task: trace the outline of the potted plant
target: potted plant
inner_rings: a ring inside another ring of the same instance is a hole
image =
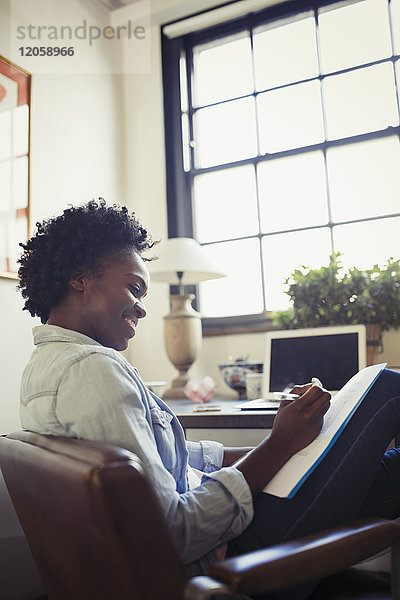
[[[400,260],[389,259],[383,267],[376,265],[370,269],[362,270],[355,268],[345,271],[342,264],[340,252],[330,255],[329,264],[318,269],[313,269],[303,266],[295,270],[285,281],[288,287],[286,291],[290,299],[290,308],[286,311],[279,311],[273,314],[273,324],[285,329],[346,324],[367,324],[367,364],[374,364],[378,349],[381,345],[382,331],[400,327]]]

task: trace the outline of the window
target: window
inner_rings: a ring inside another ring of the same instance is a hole
[[[29,193],[29,117],[30,95],[30,75],[9,62],[0,56],[0,276],[16,278],[17,264],[17,257],[19,253],[19,241],[27,239],[28,233]]]
[[[163,47],[169,236],[193,235],[223,267],[229,277],[200,284],[200,309],[208,325],[225,317],[240,317],[240,322],[266,316],[270,310],[286,308],[288,300],[283,291],[285,278],[300,264],[317,267],[327,262],[331,251],[343,252],[345,266],[367,267],[400,256],[400,145],[399,104],[400,58],[400,0],[366,0],[324,5],[285,3],[246,17],[178,37],[163,35]]]

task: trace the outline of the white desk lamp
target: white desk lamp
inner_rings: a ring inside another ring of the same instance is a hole
[[[164,333],[165,345],[168,357],[179,372],[178,376],[164,394],[162,398],[184,398],[184,388],[188,380],[187,372],[195,360],[201,347],[202,333],[200,313],[193,309],[191,303],[194,298],[194,294],[184,294],[184,285],[193,285],[202,281],[225,277],[224,273],[214,264],[200,244],[193,238],[171,238],[161,243],[156,249],[158,259],[148,263],[152,280],[179,286],[179,293],[170,296],[171,306],[171,312],[164,317]]]

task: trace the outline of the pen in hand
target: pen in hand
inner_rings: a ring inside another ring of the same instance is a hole
[[[317,386],[321,388],[323,388],[323,384],[322,383],[318,378],[314,377],[313,377],[311,381],[312,385]]]
[[[283,400],[294,400],[300,397],[298,396],[300,395],[296,394],[283,392],[274,392],[273,395],[274,395],[274,399],[282,401]],[[313,377],[311,381],[312,385],[315,386],[319,387],[323,390],[323,385],[321,381],[317,378]]]
[[[278,401],[287,400],[293,400],[299,398],[299,395],[297,394],[282,392],[274,392],[273,395],[275,400],[280,400]]]

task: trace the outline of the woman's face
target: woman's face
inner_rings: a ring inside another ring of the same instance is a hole
[[[143,301],[147,293],[150,279],[148,270],[142,258],[133,251],[125,252],[120,258],[106,264],[100,276],[85,275],[81,308],[81,332],[96,340],[105,346],[120,350],[126,349],[130,340],[135,334],[138,320],[147,316]]]

